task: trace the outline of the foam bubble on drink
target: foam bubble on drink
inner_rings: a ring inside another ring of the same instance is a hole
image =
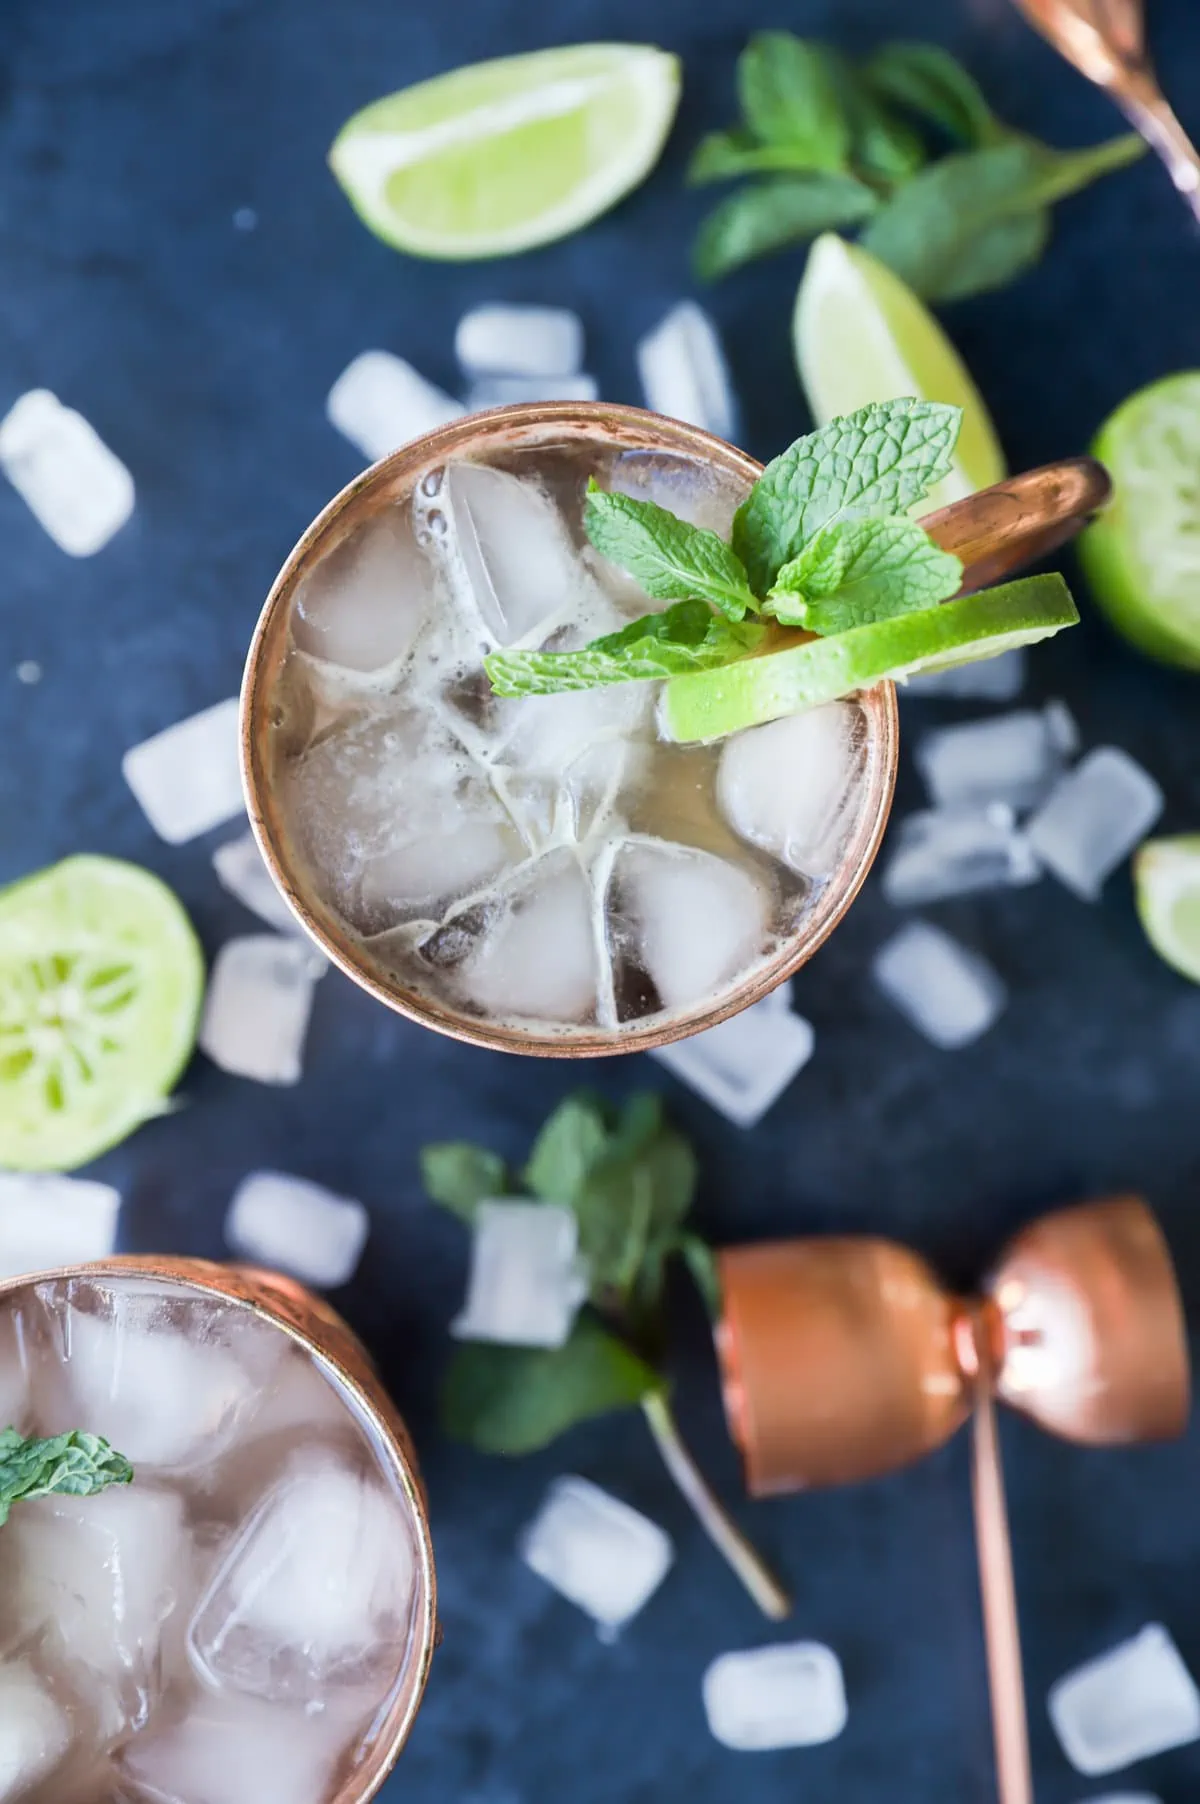
[[[848,832],[861,763],[862,712],[854,703],[836,702],[735,734],[723,745],[717,777],[717,801],[726,820],[735,833],[801,875],[818,878],[831,872]]]
[[[113,1251],[121,1199],[117,1190],[103,1183],[54,1174],[0,1173],[0,1280],[105,1257]]]
[[[577,314],[567,309],[541,306],[488,303],[475,307],[459,319],[455,335],[456,358],[468,376],[488,371],[530,377],[569,377],[580,370],[584,346],[583,326]]]
[[[58,1703],[27,1661],[18,1659],[0,1663],[0,1804],[15,1804],[60,1763],[66,1752],[71,1738],[71,1721],[65,1708]]]
[[[221,886],[253,913],[272,927],[285,932],[299,932],[299,924],[274,882],[258,848],[253,833],[248,830],[243,835],[216,848],[212,857],[213,868]]]
[[[280,1707],[251,1698],[211,1694],[196,1690],[185,1707],[133,1740],[119,1755],[118,1772],[138,1804],[302,1804],[326,1804],[345,1743],[345,1730],[329,1720],[307,1717],[298,1709],[281,1714]]]
[[[1058,1680],[1049,1693],[1048,1712],[1065,1754],[1077,1771],[1090,1776],[1110,1773],[1162,1752],[1200,1740],[1200,1693],[1170,1633],[1159,1623],[1146,1625],[1139,1633]]]
[[[564,1597],[591,1616],[600,1627],[602,1639],[611,1639],[643,1608],[664,1579],[674,1559],[674,1546],[664,1529],[637,1510],[584,1478],[566,1475],[551,1484],[538,1514],[521,1536],[520,1553],[526,1564]]]
[[[325,402],[329,421],[371,462],[381,459],[408,442],[452,421],[464,412],[463,407],[421,375],[412,365],[385,350],[368,350],[355,357],[334,383]]]
[[[720,1655],[706,1670],[701,1690],[710,1731],[719,1743],[737,1752],[820,1745],[837,1737],[846,1726],[848,1711],[841,1665],[833,1650],[817,1642],[797,1642]]]
[[[410,510],[394,506],[364,524],[318,563],[301,582],[294,603],[292,632],[295,645],[309,656],[356,673],[395,675],[407,657],[438,599],[436,579],[427,558],[415,541]]]
[[[774,900],[764,883],[749,872],[707,852],[646,838],[631,838],[618,846],[612,866],[607,904],[609,947],[614,966],[627,965],[643,971],[665,1008],[675,1010],[698,1005],[750,964],[767,939]]]
[[[456,1338],[512,1345],[558,1348],[567,1342],[589,1287],[587,1271],[578,1254],[578,1222],[573,1210],[547,1202],[484,1200],[475,1209],[469,1283],[465,1306],[450,1328]]]
[[[305,941],[272,934],[239,937],[226,942],[219,950],[211,974],[198,1039],[199,1046],[223,1071],[273,1086],[299,1083],[315,984],[326,970],[325,960]]]
[[[214,1685],[274,1700],[322,1705],[330,1688],[357,1684],[384,1675],[410,1631],[415,1589],[414,1553],[396,1503],[379,1481],[326,1452],[297,1453],[243,1530],[202,1597],[189,1629],[189,1647],[200,1672]]]
[[[44,529],[64,552],[73,557],[87,557],[101,550],[130,517],[136,500],[132,475],[81,414],[64,406],[51,391],[35,388],[20,397],[0,423],[0,466]]]
[[[169,844],[183,844],[243,812],[243,801],[238,748],[238,697],[232,697],[170,726],[127,751],[122,760],[123,775],[155,832]]]
[[[789,1009],[787,984],[745,1010],[693,1036],[653,1049],[653,1054],[663,1065],[736,1125],[747,1129],[757,1124],[812,1057],[816,1038],[809,1022]]]
[[[726,440],[736,440],[738,433],[738,405],[716,327],[709,316],[693,301],[682,302],[669,311],[654,329],[637,343],[636,357],[647,408],[700,427]]]
[[[254,1263],[293,1274],[308,1283],[323,1288],[334,1288],[348,1282],[357,1268],[369,1233],[369,1216],[360,1201],[339,1196],[306,1179],[271,1171],[251,1172],[236,1188],[226,1217],[225,1238],[232,1252]]]

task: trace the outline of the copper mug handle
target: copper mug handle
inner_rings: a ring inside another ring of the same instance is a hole
[[[955,554],[964,562],[964,593],[997,582],[1024,565],[1042,558],[1073,537],[1111,499],[1112,482],[1104,466],[1091,457],[1079,457],[1050,464],[1008,479],[925,516],[921,523],[942,548]]]

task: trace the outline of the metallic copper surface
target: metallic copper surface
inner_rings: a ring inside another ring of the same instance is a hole
[[[396,1652],[402,1666],[399,1689],[358,1772],[341,1788],[330,1804],[368,1804],[390,1773],[407,1739],[424,1692],[436,1639],[436,1580],[427,1504],[411,1439],[360,1343],[330,1306],[290,1278],[251,1267],[226,1266],[199,1259],[150,1255],[120,1255],[94,1262],[0,1281],[0,1298],[40,1282],[70,1279],[140,1277],[211,1293],[252,1310],[304,1349],[367,1423],[378,1454],[408,1502],[415,1536],[418,1610],[410,1647]]]

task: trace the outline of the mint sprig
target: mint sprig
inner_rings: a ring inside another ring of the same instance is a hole
[[[635,680],[647,680],[720,667],[749,653],[763,637],[765,628],[752,622],[735,623],[714,615],[705,601],[678,602],[660,613],[641,617],[619,631],[596,639],[580,651],[568,653],[508,652],[491,654],[483,661],[493,689],[499,695],[511,697],[589,689]]]
[[[839,521],[821,529],[796,557],[780,569],[764,606],[778,621],[827,636],[916,610],[932,607],[953,595],[962,583],[962,561],[939,548],[914,521],[903,519]]]
[[[128,1484],[134,1479],[131,1464],[102,1438],[82,1431],[71,1431],[49,1439],[25,1438],[13,1426],[0,1430],[0,1527],[7,1522],[13,1504],[55,1494],[89,1497],[113,1484]]]
[[[591,479],[585,501],[584,527],[591,544],[605,557],[632,575],[650,597],[661,600],[707,600],[730,621],[739,621],[757,606],[740,559],[716,532],[689,524],[655,503],[604,491]]]

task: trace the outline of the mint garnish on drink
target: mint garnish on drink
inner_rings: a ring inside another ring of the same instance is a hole
[[[134,1477],[132,1465],[103,1438],[78,1430],[47,1439],[24,1438],[13,1426],[0,1431],[0,1526],[7,1522],[13,1504],[53,1494],[88,1497],[114,1484],[129,1484]]]

